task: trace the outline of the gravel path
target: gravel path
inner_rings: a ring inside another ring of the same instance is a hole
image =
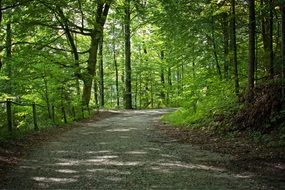
[[[154,123],[158,122],[161,115],[170,110],[147,110],[143,111],[122,111],[122,113],[109,118],[93,123],[82,123],[83,127],[73,129],[65,133],[60,137],[52,139],[42,146],[36,148],[20,163],[19,167],[12,171],[8,175],[10,180],[0,186],[3,189],[139,189],[190,189],[205,190],[209,189],[214,190],[233,189],[267,189],[266,185],[251,180],[250,175],[232,173],[222,168],[218,168],[202,163],[207,163],[207,161],[218,161],[223,162],[229,160],[230,156],[217,154],[206,151],[201,151],[197,147],[187,144],[180,144],[162,134],[153,127]]]

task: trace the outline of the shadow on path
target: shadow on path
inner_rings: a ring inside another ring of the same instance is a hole
[[[8,180],[5,184],[1,184],[1,189],[199,189],[203,190],[208,189],[268,189],[266,185],[252,180],[250,174],[240,174],[232,173],[223,168],[214,167],[206,164],[200,164],[207,160],[211,160],[225,162],[230,159],[230,155],[222,155],[200,150],[196,147],[188,144],[180,144],[162,134],[152,126],[158,121],[161,115],[172,110],[163,109],[161,110],[123,111],[119,115],[96,122],[84,122],[82,128],[75,128],[65,133],[61,136],[51,140],[46,144],[33,150],[19,165],[20,166],[8,174]]]

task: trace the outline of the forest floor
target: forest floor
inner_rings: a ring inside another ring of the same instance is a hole
[[[284,148],[269,148],[259,144],[250,143],[244,139],[226,139],[203,131],[179,129],[173,128],[160,122],[160,116],[172,110],[163,109],[155,110],[103,112],[91,119],[76,123],[69,127],[56,128],[35,134],[15,142],[8,142],[0,144],[0,154],[1,182],[0,189],[212,189],[285,189],[285,175]]]

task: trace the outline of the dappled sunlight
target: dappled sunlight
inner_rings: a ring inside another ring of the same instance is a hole
[[[235,176],[233,177],[245,179],[247,178],[251,178],[254,176],[251,174],[236,174],[232,176]]]
[[[122,178],[118,177],[106,177],[107,180],[111,181],[118,182],[122,180]]]
[[[167,154],[161,154],[159,155],[165,158],[178,158],[176,156]]]
[[[141,165],[141,162],[139,162],[133,161],[135,162],[131,162],[125,161],[127,162],[121,161],[116,161],[105,159],[89,159],[85,161],[87,161],[88,162],[93,164],[91,165],[99,165],[114,166],[136,166]]]
[[[58,170],[54,170],[57,172],[66,174],[70,174],[79,173],[77,171],[68,169],[60,169]]]
[[[62,166],[76,166],[81,164],[82,163],[78,160],[74,160],[68,159],[70,160],[66,159],[59,159],[63,161],[62,162],[56,163],[55,164],[55,165]]]
[[[113,151],[107,150],[103,150],[99,151],[88,151],[84,153],[91,154],[99,154],[110,153]]]
[[[147,150],[156,151],[160,151],[162,150],[158,148],[148,147],[150,148],[144,148]]]
[[[161,173],[167,174],[174,173],[174,171],[171,171],[171,170],[159,167],[151,166],[153,167],[150,167],[151,170]]]
[[[23,169],[34,170],[38,169],[38,166],[21,166],[18,168]]]
[[[108,132],[128,132],[132,130],[137,130],[137,128],[119,128],[115,129],[111,129],[105,130]]]
[[[225,171],[225,169],[221,168],[219,168],[211,166],[204,165],[198,164],[189,163],[175,162],[168,162],[164,163],[157,163],[158,166],[164,167],[168,167],[174,169],[180,168],[187,169],[194,169],[205,170],[221,172]]]
[[[33,177],[32,179],[38,182],[53,183],[60,183],[62,184],[76,182],[77,180],[78,179],[68,178],[56,178],[40,177]]]
[[[112,173],[117,173],[121,170],[115,169],[111,169],[103,168],[100,168],[96,169],[88,169],[85,171],[92,173],[109,173],[107,174]]]
[[[109,159],[118,158],[118,156],[114,155],[106,155],[102,156],[97,156],[94,158],[99,159]]]
[[[139,155],[144,155],[148,153],[144,151],[129,151],[127,152],[126,153],[126,154]]]
[[[205,162],[201,163],[200,159],[207,160],[214,160],[219,159],[216,155],[206,151],[195,150],[192,146],[182,145],[167,138],[158,136],[150,130],[147,130],[150,126],[138,125],[134,125],[129,122],[125,125],[125,121],[119,120],[117,124],[106,129],[98,124],[99,128],[95,128],[88,127],[83,130],[73,132],[72,135],[66,135],[62,142],[50,143],[47,148],[33,153],[34,158],[25,160],[18,170],[18,175],[14,177],[14,183],[17,184],[17,179],[22,178],[28,185],[26,189],[89,189],[94,186],[94,189],[127,189],[182,189],[190,184],[189,179],[195,181],[202,181],[206,183],[225,181],[249,180],[253,176],[245,174],[232,173],[223,168],[215,167]],[[98,132],[94,135],[93,130]],[[152,110],[155,113],[160,111]],[[113,120],[109,120],[109,122],[113,123]],[[144,112],[146,111],[139,111],[137,113]],[[128,119],[133,120],[130,116]]]
[[[127,136],[121,136],[118,138],[125,139],[129,139],[131,137]]]

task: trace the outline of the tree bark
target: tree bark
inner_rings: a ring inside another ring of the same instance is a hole
[[[92,82],[94,78],[96,70],[97,56],[98,49],[99,43],[103,34],[103,30],[106,20],[110,6],[110,2],[102,3],[101,1],[97,7],[96,16],[96,25],[95,23],[91,34],[91,41],[90,45],[88,63],[87,68],[87,72],[82,74],[84,75],[82,77],[84,84],[82,98],[82,103],[84,106],[88,106],[90,101],[91,96]]]
[[[274,75],[274,67],[273,62],[274,58],[273,47],[273,1],[271,0],[269,0],[264,3],[264,1],[262,0],[261,3],[262,7],[263,5],[263,9],[262,16],[263,14],[262,23],[262,32],[263,46],[265,55],[265,59],[268,73],[271,79]]]
[[[125,22],[124,26],[125,32],[125,88],[126,86],[125,93],[125,108],[128,109],[132,109],[132,94],[131,75],[131,44],[130,37],[131,39],[130,30],[130,21],[131,23],[130,17],[131,13],[130,6],[130,0],[125,0]]]
[[[284,99],[285,97],[285,86],[284,88],[285,82],[285,3],[284,1],[282,2],[280,8],[281,6],[281,49],[282,65],[282,99]]]
[[[228,15],[226,12],[223,16],[222,21],[223,31],[224,53],[224,77],[227,81],[229,78],[229,30]]]
[[[7,86],[7,93],[11,95],[13,92],[13,76],[12,59],[12,35],[11,18],[11,10],[9,10],[8,13],[9,18],[8,22],[6,26],[6,56],[7,72],[8,78],[9,78]]]
[[[167,77],[167,83],[168,81],[167,90],[167,105],[171,104],[170,103],[170,96],[172,89],[172,71],[170,65],[168,66]]]
[[[160,95],[163,102],[165,101],[165,77],[163,64],[164,58],[164,51],[161,51],[161,60],[162,62],[160,68],[161,72],[160,70],[160,78],[162,89]]]
[[[2,0],[0,0],[0,27],[1,27],[3,15],[2,12]],[[3,63],[2,62],[2,58],[0,58],[0,71],[1,71]],[[2,51],[3,50],[0,50],[0,54]]]
[[[76,84],[77,95],[79,96],[80,94],[80,84],[79,80],[81,76],[80,75],[79,55],[77,48],[77,47],[76,43],[69,26],[68,20],[64,14],[61,8],[59,7],[57,7],[57,11],[58,15],[61,20],[59,20],[61,27],[64,29],[65,33],[67,39],[73,55],[74,59],[75,70]]]
[[[253,0],[249,0],[249,23],[249,41],[248,60],[248,101],[251,102],[253,98],[254,79],[254,75],[255,59],[255,32],[256,28],[255,11],[255,1]]]
[[[115,70],[115,78],[116,94],[116,104],[118,108],[120,106],[120,102],[119,85],[119,70],[117,60],[116,49],[116,45],[115,38],[116,40],[115,31],[115,19],[112,26],[112,36],[113,34],[112,39],[113,37],[112,43],[112,47],[113,59]]]
[[[99,46],[99,83],[100,99],[100,106],[103,107],[104,107],[104,79],[104,75],[103,58],[103,35],[102,35]]]
[[[98,82],[96,77],[96,73],[94,77],[94,81],[93,84],[94,82],[93,87],[94,99],[96,107],[99,107],[98,94],[98,83],[96,82]]]
[[[213,53],[216,65],[217,72],[220,78],[221,79],[222,79],[222,75],[221,70],[219,63],[217,52],[217,49],[215,35],[215,21],[213,16],[211,16],[211,36],[213,49]]]
[[[236,36],[236,21],[235,0],[231,0],[231,18],[232,16],[231,23],[231,46],[232,54],[234,78],[235,88],[235,92],[238,97],[239,93],[239,85],[238,68],[237,53]]]
[[[119,86],[119,72],[118,65],[116,57],[116,51],[115,44],[113,44],[113,58],[115,70],[115,78],[116,94],[116,104],[118,108],[120,105],[120,101]]]

